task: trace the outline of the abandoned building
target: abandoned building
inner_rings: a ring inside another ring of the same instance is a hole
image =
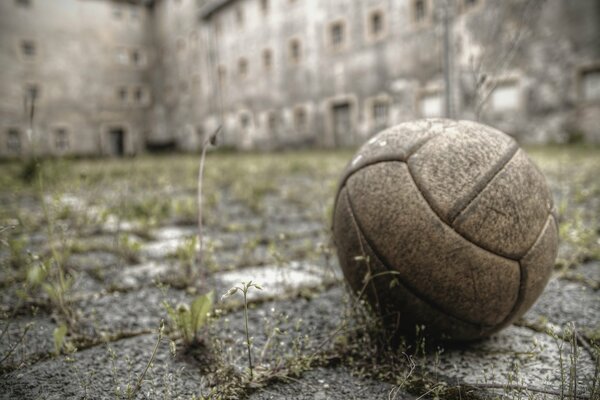
[[[446,117],[478,120],[500,128],[522,142],[541,143],[575,141],[600,142],[600,3],[596,0],[364,0],[52,0],[2,0],[0,10],[0,157],[12,157],[28,154],[76,155],[133,154],[152,149],[171,147],[186,151],[198,150],[205,134],[221,126],[224,145],[242,149],[270,149],[288,147],[339,147],[356,145],[386,126],[421,117]]]

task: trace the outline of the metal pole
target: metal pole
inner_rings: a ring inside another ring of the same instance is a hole
[[[451,0],[444,0],[443,5],[443,50],[444,54],[443,71],[445,90],[444,89],[445,111],[446,118],[454,118],[453,95],[453,86],[452,82],[453,68],[452,61],[453,57],[452,50],[452,20],[453,14],[451,8]]]

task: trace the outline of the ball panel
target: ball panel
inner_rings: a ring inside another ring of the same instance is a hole
[[[552,209],[552,198],[542,174],[531,162],[523,151],[519,150],[512,159],[463,211],[455,220],[453,224],[454,228],[464,236],[473,242],[497,254],[520,260],[534,243],[547,221],[548,216]]]
[[[512,309],[517,298],[520,276],[518,263],[483,250],[462,237],[438,218],[422,196],[412,179],[405,163],[387,162],[369,166],[358,171],[347,180],[347,187],[350,206],[367,242],[386,265],[399,272],[399,279],[422,299],[456,318],[474,323],[493,326],[503,321]]]
[[[436,119],[431,120],[421,120],[398,125],[385,130],[377,134],[364,144],[361,147],[345,169],[340,186],[343,186],[346,178],[354,172],[366,166],[376,162],[396,160],[397,161],[405,161],[410,154],[433,137],[442,133],[444,129],[444,124],[447,120]]]
[[[464,121],[460,121],[455,128],[445,130],[443,134],[428,142],[414,154],[410,158],[408,162],[412,174],[417,184],[434,210],[445,221],[450,222],[456,213],[474,197],[488,181],[508,160],[517,149],[516,143],[508,136],[494,129]]]
[[[385,273],[389,271],[373,251],[356,225],[349,207],[346,189],[342,189],[339,194],[338,201],[334,214],[334,224],[333,229],[338,255],[344,276],[355,293],[363,293],[375,310],[381,315],[388,326],[413,334],[415,324],[425,324],[429,331],[453,338],[460,338],[464,340],[475,339],[486,335],[496,328],[472,323],[457,319],[440,310],[413,293],[401,281],[392,282],[397,275]],[[371,278],[367,283],[368,273]]]
[[[558,231],[554,218],[551,214],[547,220],[542,232],[538,239],[527,254],[520,261],[523,272],[522,293],[523,293],[520,305],[515,309],[513,320],[522,315],[532,306],[544,289],[551,275],[557,254],[558,240]]]

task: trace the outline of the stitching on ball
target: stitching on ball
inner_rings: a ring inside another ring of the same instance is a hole
[[[476,199],[477,199],[484,190],[506,167],[515,157],[519,150],[518,146],[514,141],[511,147],[482,178],[476,182],[472,190],[467,195],[455,202],[455,203],[448,215],[449,223],[453,225],[457,217],[463,213],[472,203]]]
[[[435,302],[428,299],[420,292],[409,285],[397,275],[394,275],[401,285],[402,285],[414,296],[435,310],[442,313],[442,314],[453,318],[460,322],[476,328],[491,329],[495,329],[496,325],[489,325],[468,321],[444,309]],[[387,272],[392,272],[388,266],[389,262],[385,258],[377,249],[368,237],[368,236],[364,234],[361,224],[355,216],[354,208],[349,194],[349,190],[346,190],[345,196],[349,207],[349,211],[352,219],[353,220],[360,235],[358,240],[364,239],[365,244],[367,245],[380,264],[384,267]]]
[[[524,255],[518,260],[520,271],[520,279],[519,290],[517,298],[513,307],[507,316],[499,326],[502,326],[509,322],[514,316],[521,306],[524,300],[525,284],[527,277],[528,271],[523,267],[522,260],[530,254],[533,249],[542,239],[545,232],[550,223],[550,219],[554,219],[553,215],[549,213],[544,224],[542,228],[536,237],[536,239]]]

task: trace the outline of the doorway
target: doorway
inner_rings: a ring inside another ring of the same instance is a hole
[[[343,102],[341,103],[336,103],[332,105],[332,120],[334,139],[335,145],[338,147],[345,147],[353,145],[354,138],[351,114],[351,104],[348,102]]]
[[[123,127],[113,127],[109,129],[109,153],[112,155],[123,156],[125,153],[125,136],[126,132]]]

